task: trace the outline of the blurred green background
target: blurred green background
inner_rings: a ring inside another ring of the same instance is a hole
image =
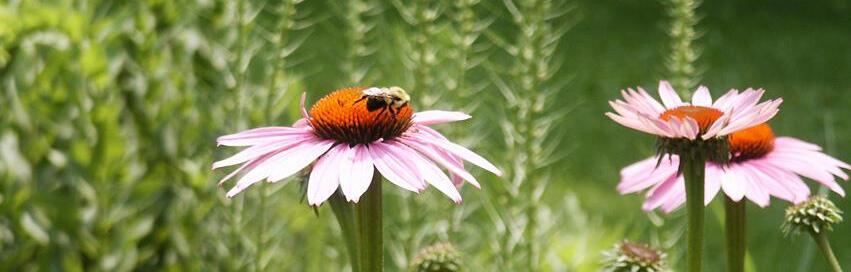
[[[653,154],[653,138],[617,125],[603,116],[620,89],[639,85],[652,91],[665,72],[670,20],[664,3],[632,0],[612,1],[421,1],[377,0],[337,1],[84,1],[2,1],[0,11],[0,271],[258,270],[275,271],[334,271],[348,269],[338,227],[328,207],[320,207],[316,213],[302,200],[299,181],[254,187],[232,200],[214,183],[228,171],[210,171],[210,164],[237,151],[230,148],[216,148],[215,137],[252,127],[289,124],[298,117],[297,97],[307,91],[309,103],[338,87],[372,85],[400,85],[411,92],[416,109],[451,109],[472,112],[473,120],[437,127],[451,138],[483,154],[508,172],[502,180],[477,170],[483,189],[463,186],[464,203],[457,206],[431,188],[420,196],[385,186],[385,263],[389,271],[403,270],[420,249],[438,241],[451,241],[462,253],[467,271],[595,271],[601,266],[601,252],[622,239],[644,241],[664,249],[677,271],[682,267],[683,211],[667,215],[640,211],[641,195],[620,196],[614,190],[620,168]],[[759,1],[707,1],[698,8],[701,82],[717,95],[731,88],[765,87],[767,97],[784,97],[781,113],[770,122],[778,135],[793,136],[824,146],[827,153],[847,162],[851,157],[851,36],[851,7],[847,1]],[[748,204],[749,271],[824,271],[828,268],[808,237],[784,237],[779,229],[786,203],[775,199],[766,210]],[[714,272],[723,266],[723,206],[716,200],[707,212],[706,268]],[[840,263],[851,266],[851,224],[840,224],[830,236]],[[851,201],[834,195],[830,198],[848,212]]]

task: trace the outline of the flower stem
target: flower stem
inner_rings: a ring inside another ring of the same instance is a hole
[[[825,234],[823,231],[818,233],[811,231],[811,234],[827,260],[829,264],[834,272],[842,272],[842,270],[837,259],[836,258],[832,250]]]
[[[687,271],[694,272],[700,272],[701,268],[704,216],[704,184],[705,158],[698,156],[681,156],[680,163],[680,168],[683,174],[685,180],[687,215],[688,220],[687,231],[687,263],[688,267]]]
[[[336,191],[330,198],[329,202],[341,229],[343,239],[346,245],[348,255],[350,259],[353,272],[361,272],[359,263],[358,244],[358,234],[355,222],[355,214],[353,206],[346,201],[343,195]]]
[[[360,202],[354,205],[356,216],[355,218],[358,232],[358,250],[360,267],[360,271],[367,272],[378,272],[383,271],[382,205],[381,184],[382,176],[376,172],[372,181],[368,189],[360,198]]]
[[[743,272],[746,248],[746,221],[745,217],[746,213],[745,205],[745,201],[736,202],[725,196],[725,222],[726,234],[727,268],[727,272]]]

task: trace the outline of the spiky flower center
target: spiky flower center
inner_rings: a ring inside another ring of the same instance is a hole
[[[649,245],[626,241],[617,243],[611,250],[604,252],[605,264],[601,271],[612,272],[655,272],[668,271],[665,264],[665,254]]]
[[[423,249],[414,259],[411,263],[410,271],[415,272],[456,272],[462,270],[461,257],[459,252],[448,242],[440,242]]]
[[[724,165],[729,162],[729,148],[726,136],[716,137],[704,140],[700,136],[696,139],[659,137],[658,154],[675,154],[681,157],[696,158],[700,158]],[[713,108],[701,106],[686,105],[670,109],[660,114],[659,118],[666,121],[677,117],[680,121],[684,121],[688,118],[693,120],[698,124],[699,130],[699,135],[705,133],[712,125],[716,121],[725,114],[721,111]]]
[[[673,117],[676,117],[683,121],[687,117],[694,119],[698,123],[701,132],[705,132],[711,125],[724,114],[719,110],[712,108],[700,106],[686,105],[667,110],[660,115],[659,118],[666,121]]]
[[[653,263],[657,262],[661,259],[661,255],[654,249],[648,245],[637,243],[627,242],[623,242],[620,246],[621,253],[630,257],[635,260],[646,263]]]
[[[790,207],[786,209],[786,219],[783,225],[783,231],[787,234],[795,232],[807,231],[815,233],[820,233],[826,230],[832,230],[832,225],[840,223],[843,219],[841,215],[842,211],[832,202],[826,198],[821,196],[816,196],[808,200]]]
[[[765,124],[761,124],[756,126],[732,133],[729,137],[731,160],[733,162],[739,162],[763,157],[773,150],[775,136],[769,125]]]
[[[391,139],[400,135],[410,127],[413,111],[410,105],[406,104],[398,108],[388,108],[394,105],[378,107],[367,106],[370,100],[363,92],[364,87],[357,87],[338,90],[322,98],[313,105],[310,111],[310,123],[314,130],[315,134],[321,138],[334,140],[347,143],[351,145],[370,143],[380,139]]]

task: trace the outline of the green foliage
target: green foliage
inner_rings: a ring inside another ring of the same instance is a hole
[[[673,268],[679,263],[682,216],[639,212],[637,196],[615,196],[618,168],[653,154],[652,141],[603,120],[606,103],[621,88],[638,85],[651,88],[666,68],[664,48],[672,42],[660,26],[671,24],[663,6],[640,1],[622,1],[615,4],[596,1],[427,1],[371,0],[343,1],[46,0],[42,1],[6,1],[0,4],[0,270],[122,271],[139,270],[196,271],[341,271],[349,266],[339,229],[328,206],[313,211],[301,198],[299,179],[259,185],[230,200],[215,183],[228,171],[209,171],[211,163],[237,150],[215,147],[215,137],[252,127],[290,124],[299,117],[298,97],[306,91],[309,103],[338,87],[398,84],[411,92],[415,109],[462,110],[473,114],[473,120],[437,127],[452,139],[490,158],[507,173],[500,179],[470,167],[483,189],[462,186],[463,204],[455,205],[433,189],[419,195],[385,186],[385,264],[389,272],[409,268],[419,250],[438,241],[450,241],[463,256],[465,271],[595,271],[601,267],[599,252],[623,238],[647,240],[666,249]],[[825,145],[828,152],[848,162],[850,127],[849,94],[850,34],[846,7],[767,5],[714,1],[701,6],[701,66],[706,85],[713,90],[751,85],[767,87],[770,97],[784,97],[783,111],[772,123],[779,135],[788,135]],[[806,243],[784,240],[777,229],[784,205],[777,201],[770,209],[749,211],[750,244],[756,268],[772,271],[800,265],[803,271],[822,268],[796,251],[778,251]],[[836,237],[837,256],[848,262],[850,238]],[[716,221],[708,220],[707,233],[720,233]],[[707,255],[707,264],[721,266],[721,258]],[[722,247],[708,238],[707,253]],[[838,234],[849,230],[848,225],[835,225]],[[836,204],[847,209],[848,200]]]

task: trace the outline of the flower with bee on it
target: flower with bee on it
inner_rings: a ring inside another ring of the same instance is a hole
[[[465,169],[464,160],[498,175],[503,174],[500,170],[485,159],[464,147],[451,142],[429,125],[470,119],[469,115],[459,112],[433,110],[414,113],[409,103],[410,98],[400,87],[385,88],[349,88],[338,90],[322,98],[314,104],[308,113],[304,106],[305,96],[301,100],[302,118],[296,121],[292,127],[262,127],[219,137],[217,141],[219,145],[249,147],[236,154],[213,164],[213,169],[239,164],[243,164],[219,182],[221,184],[240,173],[244,173],[227,195],[233,197],[248,187],[261,181],[278,182],[297,173],[313,163],[308,175],[306,199],[310,205],[318,206],[326,200],[339,188],[348,201],[357,202],[367,190],[375,175],[381,175],[392,183],[409,191],[420,192],[432,185],[459,204],[462,197],[456,188],[466,181],[479,188],[479,182]],[[438,165],[448,170],[449,176],[440,169]]]

